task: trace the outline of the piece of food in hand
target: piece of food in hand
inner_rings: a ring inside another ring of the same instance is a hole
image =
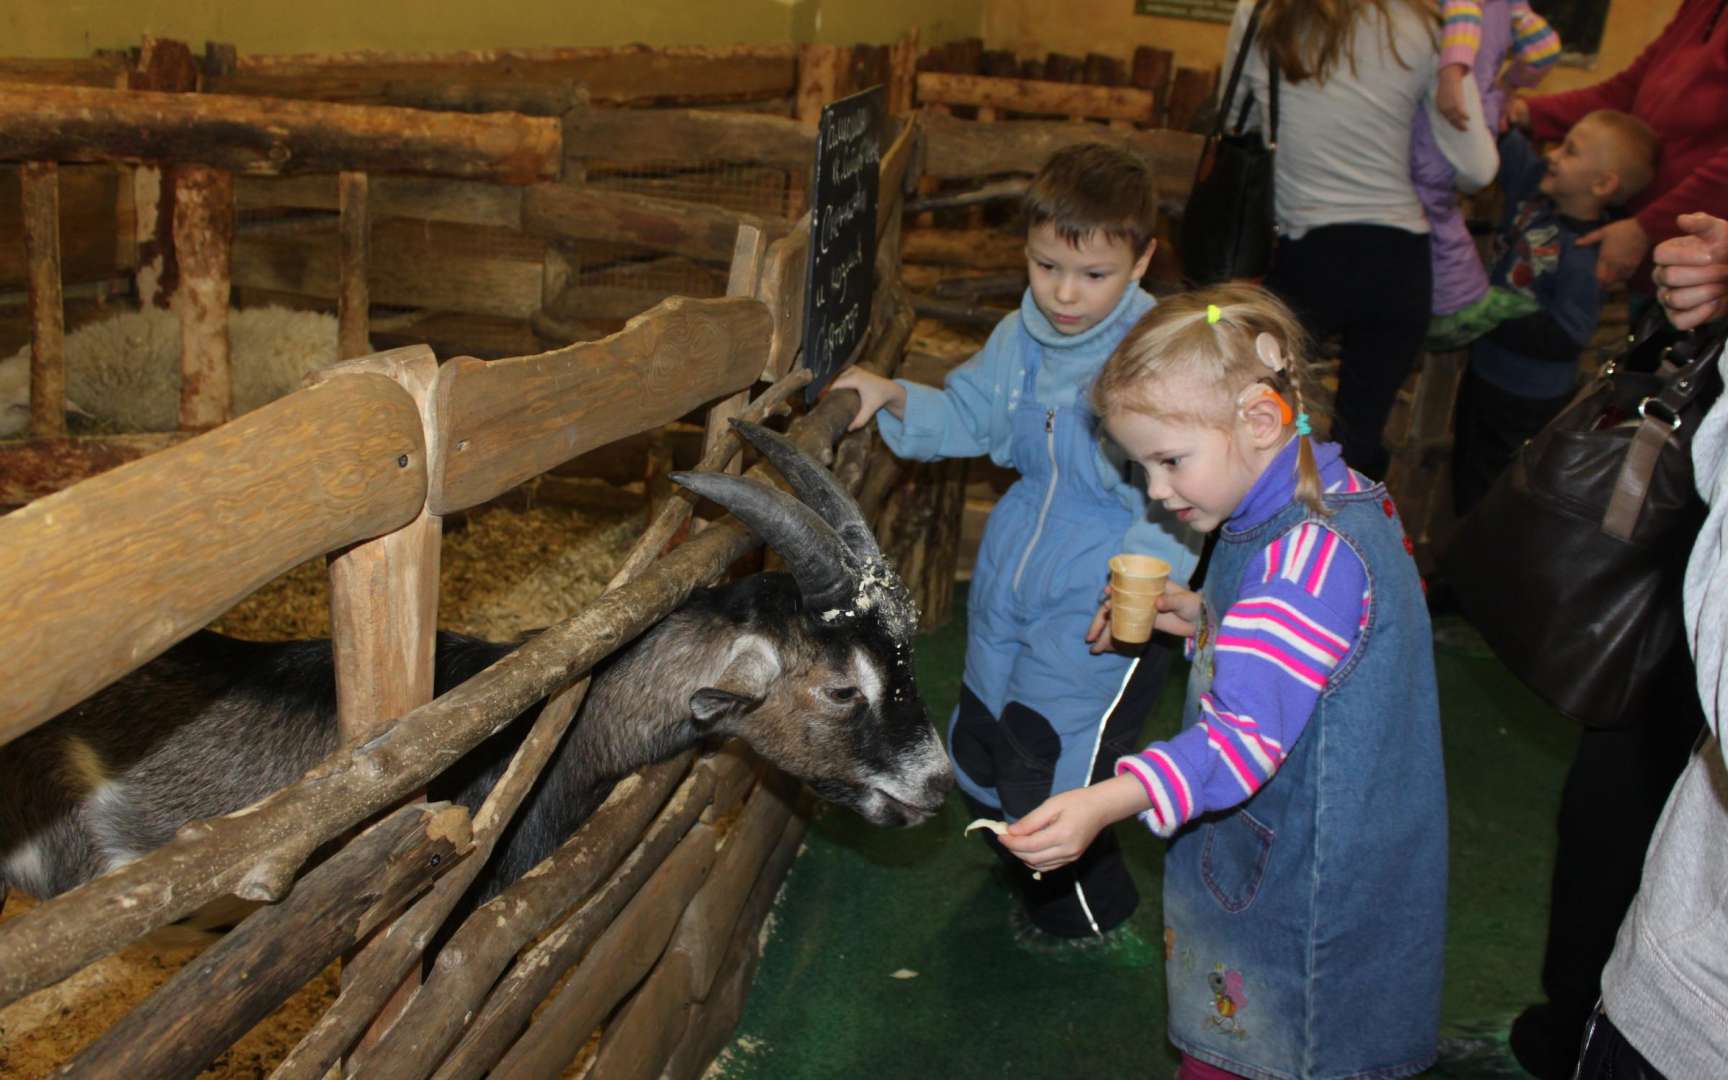
[[[963,836],[968,835],[976,829],[987,829],[999,836],[1005,834],[1008,828],[1008,824],[998,820],[980,818],[974,820],[966,826],[963,832]],[[1036,880],[1041,880],[1041,871],[1034,871],[1032,877]]]

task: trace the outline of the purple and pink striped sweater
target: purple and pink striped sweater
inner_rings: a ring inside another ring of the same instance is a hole
[[[1117,760],[1114,772],[1135,775],[1147,792],[1152,807],[1140,816],[1153,831],[1165,837],[1196,816],[1233,807],[1253,795],[1278,769],[1304,729],[1331,672],[1350,654],[1365,624],[1370,596],[1365,566],[1353,550],[1324,525],[1308,521],[1275,538],[1248,567],[1234,603],[1216,623],[1212,689],[1201,696],[1198,720],[1174,737]],[[1238,532],[1270,519],[1295,497],[1296,444],[1293,440],[1262,474],[1224,528]],[[1335,443],[1313,444],[1326,491],[1355,492],[1369,484],[1344,464]]]
[[[1508,5],[1513,33],[1511,54],[1512,66],[1504,75],[1509,85],[1522,87],[1535,86],[1558,59],[1562,48],[1560,40],[1549,24],[1531,9],[1528,0],[1514,0]],[[1442,5],[1442,31],[1440,63],[1443,67],[1454,63],[1473,70],[1482,37],[1482,0],[1446,0]]]

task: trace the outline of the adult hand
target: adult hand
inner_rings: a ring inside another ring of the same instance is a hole
[[[1680,215],[1676,222],[1684,233],[1656,246],[1651,256],[1655,265],[1653,277],[1658,287],[1657,295],[1676,328],[1689,329],[1728,314],[1728,221],[1703,213]]]
[[[1626,218],[1595,230],[1579,238],[1577,242],[1578,246],[1599,246],[1596,274],[1599,285],[1605,289],[1627,281],[1642,262],[1650,247],[1650,239],[1635,218]]]
[[[1508,100],[1502,112],[1498,129],[1503,133],[1515,126],[1528,130],[1530,122],[1530,112],[1527,99],[1515,97]]]

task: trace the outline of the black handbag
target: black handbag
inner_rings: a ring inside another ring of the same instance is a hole
[[[1692,434],[1722,387],[1717,365],[1725,333],[1718,327],[1679,336],[1663,329],[1658,311],[1627,348],[1519,453],[1438,553],[1438,569],[1466,615],[1508,669],[1563,713],[1590,728],[1633,727],[1644,712],[1693,687],[1681,607],[1681,586],[1688,554],[1707,511],[1695,488],[1690,454]]]
[[[1276,64],[1269,63],[1268,139],[1263,140],[1259,132],[1244,132],[1253,94],[1245,96],[1233,132],[1225,133],[1225,124],[1267,0],[1259,0],[1250,18],[1211,131],[1202,150],[1180,225],[1178,240],[1185,278],[1195,287],[1237,278],[1259,278],[1269,271],[1276,239],[1274,208],[1274,164],[1277,144],[1279,77]]]

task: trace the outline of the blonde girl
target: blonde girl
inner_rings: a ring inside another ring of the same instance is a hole
[[[1134,815],[1167,839],[1164,904],[1170,1037],[1183,1055],[1182,1078],[1400,1077],[1422,1071],[1436,1059],[1446,887],[1446,813],[1430,631],[1419,578],[1392,501],[1314,436],[1307,342],[1294,315],[1266,290],[1225,286],[1172,298],[1145,315],[1115,351],[1095,382],[1092,400],[1110,435],[1146,469],[1148,497],[1217,541],[1202,590],[1171,589],[1160,601],[1159,628],[1188,638],[1191,670],[1183,731],[1116,762],[1112,778],[1053,797],[1014,824],[1001,842],[1036,871],[1066,865],[1105,825]],[[1105,606],[1093,626],[1094,647],[1108,647]]]

